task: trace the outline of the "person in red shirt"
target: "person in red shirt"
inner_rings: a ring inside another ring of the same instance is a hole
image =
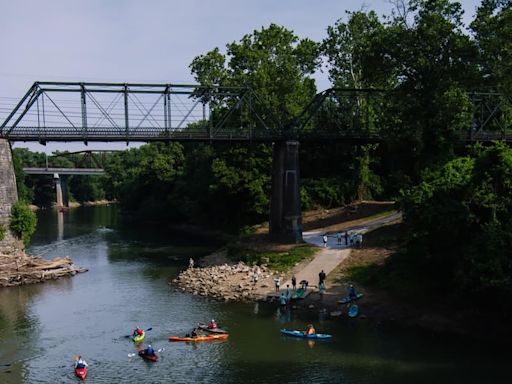
[[[208,324],[208,326],[207,324],[208,329],[214,329],[218,328],[218,327],[214,319],[212,319]]]

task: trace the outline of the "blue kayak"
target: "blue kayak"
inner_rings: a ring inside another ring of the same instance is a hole
[[[347,304],[351,301],[349,297],[347,296],[339,300],[338,303],[343,304]],[[353,300],[358,300],[363,297],[363,293],[357,293],[356,296],[357,297]]]
[[[305,335],[303,331],[291,330],[283,329],[279,332],[284,335],[289,336],[304,338],[309,339],[331,339],[333,335],[325,334],[319,334]]]
[[[356,304],[352,304],[354,305],[351,305],[348,312],[348,316],[352,318],[357,317],[359,312],[358,307]]]

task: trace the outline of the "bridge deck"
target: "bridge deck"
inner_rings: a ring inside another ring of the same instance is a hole
[[[38,168],[26,167],[22,169],[26,174],[37,175],[51,175],[55,174],[64,175],[101,175],[105,174],[104,169],[92,168]]]

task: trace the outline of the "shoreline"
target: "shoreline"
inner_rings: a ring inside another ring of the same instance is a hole
[[[366,321],[378,324],[387,324],[414,328],[430,332],[468,337],[477,340],[500,343],[512,341],[512,330],[506,321],[480,310],[448,301],[435,300],[394,295],[386,290],[353,281],[349,271],[350,267],[372,263],[381,263],[396,251],[399,243],[386,237],[390,231],[396,231],[398,223],[382,226],[382,231],[367,232],[362,248],[351,248],[349,256],[345,259],[327,276],[326,289],[323,295],[319,295],[316,278],[309,286],[311,290],[309,295],[303,299],[294,300],[285,308],[294,312],[300,317],[311,317],[312,314],[324,316],[336,320],[342,318],[348,321]],[[266,290],[250,289],[248,294],[243,295],[244,284],[240,288],[241,297],[231,297],[226,300],[220,294],[210,295],[207,290],[197,294],[205,297],[210,297],[216,300],[265,302],[279,307],[278,300],[269,299],[274,291],[273,277],[265,283]],[[353,283],[357,291],[363,293],[364,297],[357,302],[361,315],[353,319],[347,316],[348,308],[337,301],[348,294],[348,283]],[[199,264],[214,267],[224,264],[227,260],[224,250],[200,259]],[[331,220],[326,227],[316,226],[316,230],[328,229],[324,232],[337,232],[349,226],[354,219],[353,215],[349,220],[335,223]],[[296,274],[304,265],[296,265],[285,273],[267,270],[268,274],[281,277],[281,284],[288,280],[292,273]],[[250,277],[247,271],[254,267],[244,266],[246,282]],[[226,292],[232,290],[236,291],[237,287],[229,285],[224,287]],[[264,238],[256,246],[265,247],[266,238]],[[321,221],[325,224],[330,218],[326,213]],[[180,285],[178,289],[189,292],[189,290]],[[496,331],[491,334],[488,333],[489,327]],[[286,288],[281,285],[281,292]],[[340,215],[339,209],[335,214]],[[224,281],[217,277],[217,281]],[[202,280],[207,280],[205,275]],[[175,281],[170,285],[176,285]]]

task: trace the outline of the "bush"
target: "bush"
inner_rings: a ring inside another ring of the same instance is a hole
[[[5,226],[0,224],[0,241],[4,240],[6,232],[6,230]]]
[[[37,219],[35,213],[30,209],[28,205],[23,202],[19,201],[12,206],[10,228],[14,235],[23,240],[24,245],[27,246],[30,240],[31,235],[34,233],[37,223]]]

